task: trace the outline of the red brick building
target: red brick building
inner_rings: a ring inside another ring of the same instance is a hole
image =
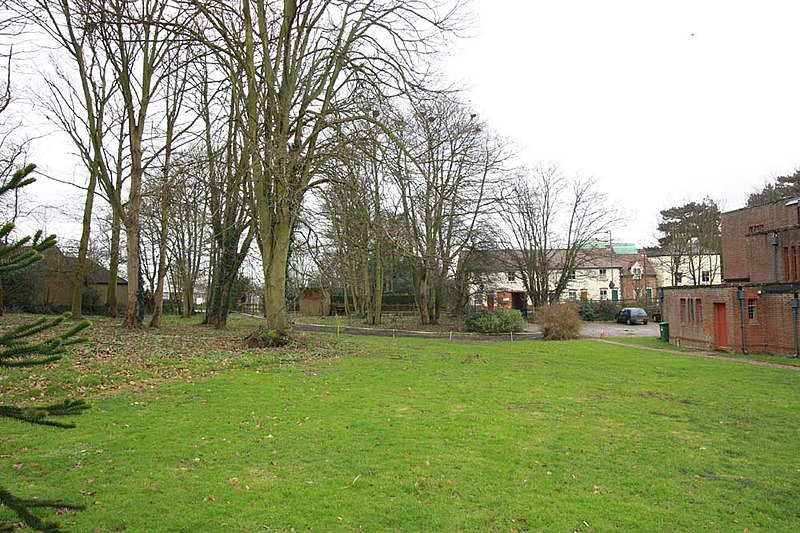
[[[741,209],[722,214],[722,269],[723,285],[691,288],[669,287],[663,289],[663,318],[670,323],[670,340],[673,344],[729,351],[755,353],[795,354],[795,332],[796,316],[793,311],[792,300],[800,290],[800,213],[797,202],[782,201],[762,206]]]

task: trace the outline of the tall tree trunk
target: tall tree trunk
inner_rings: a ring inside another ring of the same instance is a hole
[[[128,278],[127,297],[127,302],[123,326],[130,328],[138,328],[142,325],[138,318],[139,278],[140,280],[139,255],[139,230],[138,225],[127,224],[125,229],[127,242],[127,274]]]
[[[142,131],[141,124],[130,126],[130,150],[131,158],[130,189],[125,223],[127,247],[128,301],[123,326],[129,328],[139,328],[143,325],[141,319],[138,299],[140,287],[138,281],[131,281],[140,279],[140,217],[142,200],[141,193],[143,171],[142,162]]]
[[[289,325],[286,310],[285,299],[286,269],[291,239],[291,222],[285,218],[275,222],[271,232],[267,233],[269,253],[264,255],[263,266],[265,281],[265,312],[268,328],[283,333],[289,329]]]
[[[95,164],[90,173],[84,209],[82,224],[82,230],[76,266],[73,276],[71,312],[74,319],[82,319],[82,309],[86,261],[91,228],[91,220],[93,208],[94,195],[97,179],[97,164]]]
[[[428,271],[423,265],[418,271],[416,275],[415,294],[415,298],[420,316],[420,320],[422,324],[430,324],[431,320],[430,313],[430,304],[428,280],[427,281]]]
[[[121,219],[116,210],[112,209],[111,213],[112,217],[109,268],[107,291],[106,297],[105,312],[106,316],[111,317],[118,317],[117,283],[119,267],[121,225]]]
[[[188,318],[193,315],[194,309],[194,285],[189,281],[188,276],[184,277],[182,275],[181,282],[182,285],[181,296],[182,301],[181,306],[181,318]]]
[[[154,309],[149,326],[157,328],[161,327],[163,312],[164,281],[166,276],[167,238],[169,206],[170,204],[167,178],[166,173],[168,172],[169,164],[165,162],[165,175],[161,193],[160,229],[159,238],[159,255],[157,271],[157,280],[154,297]]]

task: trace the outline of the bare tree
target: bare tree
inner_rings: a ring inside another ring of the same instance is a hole
[[[503,142],[487,131],[486,127],[468,107],[452,97],[440,96],[430,101],[418,103],[402,120],[399,146],[393,164],[400,212],[404,222],[404,238],[409,246],[407,254],[411,260],[416,301],[422,324],[436,323],[440,316],[443,294],[448,277],[457,266],[457,257],[472,242],[482,219],[490,215],[491,190],[509,154]]]
[[[385,231],[386,203],[391,180],[390,169],[384,160],[386,149],[393,141],[381,132],[380,128],[371,123],[353,123],[345,127],[337,139],[340,144],[337,157],[329,162],[329,169],[323,169],[330,179],[321,196],[324,202],[324,215],[329,221],[327,235],[328,239],[336,249],[338,267],[341,271],[347,310],[351,301],[355,311],[365,316],[368,323],[373,325],[381,322],[384,281],[384,267],[387,260],[387,248],[392,244]],[[376,119],[379,115],[379,111],[375,109],[370,112]]]
[[[209,241],[208,230],[208,212],[209,200],[208,185],[205,179],[204,167],[191,165],[186,167],[183,176],[173,191],[172,216],[174,222],[171,226],[170,247],[172,251],[172,275],[173,283],[178,289],[180,313],[182,317],[189,317],[194,313],[195,290],[197,282],[203,272],[204,258],[207,253]]]
[[[349,97],[357,85],[372,85],[381,93],[396,90],[416,77],[424,55],[433,51],[452,20],[452,11],[443,14],[426,0],[390,0],[382,3],[366,0],[303,2],[288,0],[280,4],[247,0],[231,9],[228,3],[192,0],[191,4],[217,35],[218,50],[226,52],[228,63],[239,65],[246,84],[241,96],[245,121],[245,148],[255,201],[255,213],[265,281],[264,292],[268,327],[281,331],[288,329],[285,301],[286,272],[292,233],[306,192],[318,185],[317,170],[329,155],[322,149],[334,126],[343,121],[365,118],[362,111],[349,107]],[[243,37],[231,31],[230,27],[243,30]]]
[[[105,150],[93,150],[87,125],[86,116],[89,111],[76,88],[82,86],[74,79],[74,75],[59,66],[58,60],[53,58],[53,76],[42,78],[49,91],[36,95],[37,102],[46,112],[47,118],[70,138],[88,173],[88,183],[85,188],[85,197],[82,221],[82,228],[73,280],[71,313],[76,320],[82,317],[82,306],[85,281],[86,260],[88,251],[93,210],[98,177],[107,164]],[[87,88],[91,92],[94,105],[94,124],[98,128],[112,127],[106,115],[112,115],[113,110],[109,110],[116,90],[116,85],[107,62],[99,54],[91,53],[86,56],[86,70],[92,73],[92,79],[87,82]],[[87,39],[86,47],[95,51],[97,46],[96,40]],[[108,138],[103,132],[104,146]]]
[[[604,194],[597,190],[595,182],[590,179],[566,178],[556,164],[541,164],[530,170],[524,170],[509,184],[499,207],[505,212],[508,229],[507,239],[513,251],[507,259],[509,266],[519,272],[526,290],[535,308],[560,298],[581,258],[588,253],[587,245],[598,242],[616,221],[615,209],[608,204]]]
[[[75,93],[81,104],[81,120],[91,142],[93,172],[125,228],[127,246],[128,300],[124,325],[135,328],[141,325],[137,300],[140,261],[139,246],[141,195],[143,178],[149,164],[157,160],[169,142],[159,135],[149,135],[157,130],[156,125],[168,111],[157,105],[163,85],[176,65],[171,54],[175,48],[175,33],[167,29],[183,14],[166,0],[113,0],[108,2],[55,0],[17,0],[17,9],[55,41],[70,58],[80,90]],[[119,108],[122,112],[127,163],[125,169],[128,176],[128,198],[123,205],[119,184],[104,157],[104,144],[108,127],[104,126],[98,89],[104,89],[107,79],[100,75],[108,71],[113,76]]]

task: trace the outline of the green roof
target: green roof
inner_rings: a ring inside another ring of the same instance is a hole
[[[638,252],[636,245],[633,243],[612,243],[612,249],[614,254],[637,254]],[[591,249],[607,249],[609,244],[601,243],[595,243],[593,244],[588,244],[582,247],[584,248]]]

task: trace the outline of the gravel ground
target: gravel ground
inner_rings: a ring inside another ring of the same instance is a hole
[[[605,331],[605,337],[658,337],[660,333],[658,324],[650,322],[645,325],[630,325],[606,322],[585,322],[582,328],[581,336],[587,338],[599,338],[601,331]],[[541,333],[541,328],[535,324],[528,324],[526,328],[526,332],[535,333]]]

